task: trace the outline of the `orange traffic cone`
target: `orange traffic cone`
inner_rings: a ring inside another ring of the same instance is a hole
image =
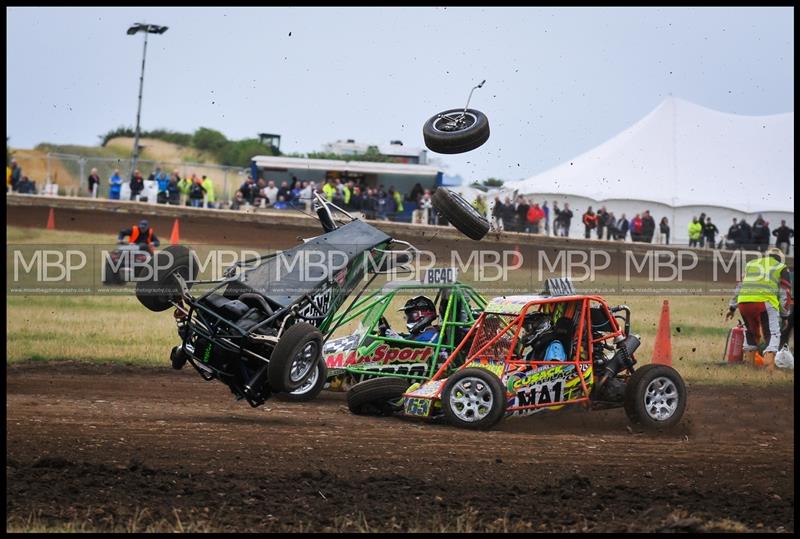
[[[754,366],[759,367],[763,367],[765,364],[764,357],[757,351],[755,352],[754,361]]]
[[[54,230],[55,229],[54,208],[50,208],[49,216],[47,222],[46,229],[50,230]]]
[[[670,331],[669,306],[668,300],[664,300],[660,319],[655,341],[651,363],[656,364],[661,364],[671,366],[672,362],[671,336]]]
[[[177,245],[179,242],[179,222],[178,218],[176,218],[172,229],[170,240],[170,244],[173,245]]]

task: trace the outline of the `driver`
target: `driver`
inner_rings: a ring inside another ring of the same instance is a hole
[[[128,229],[124,229],[119,232],[118,239],[118,243],[124,243],[124,237],[129,236],[128,244],[138,244],[141,248],[152,251],[152,246],[157,247],[160,245],[160,241],[155,234],[152,228],[150,228],[147,220],[143,219],[137,224]]]
[[[406,325],[409,332],[407,335],[402,335],[389,328],[386,329],[386,336],[394,338],[401,338],[423,342],[433,342],[438,338],[440,327],[433,324],[437,319],[436,309],[433,301],[424,296],[418,296],[408,300],[400,311],[404,311],[406,318]]]
[[[524,331],[519,340],[522,346],[522,355],[526,361],[562,361],[567,359],[562,342],[555,337],[555,329],[550,319],[550,314],[543,312],[534,312],[526,315],[523,324]]]

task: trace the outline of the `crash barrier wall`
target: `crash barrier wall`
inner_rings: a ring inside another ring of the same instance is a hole
[[[595,276],[602,278],[604,288],[596,288],[597,293],[608,293],[729,294],[742,273],[745,261],[758,255],[752,252],[746,253],[748,258],[736,259],[740,252],[718,251],[638,244],[611,244],[605,241],[533,236],[517,233],[490,233],[480,242],[470,240],[452,227],[371,221],[369,222],[397,239],[408,241],[418,248],[435,255],[437,267],[463,264],[484,273],[460,274],[466,281],[477,282],[501,293],[510,293],[492,272],[499,262],[513,268],[517,264],[514,283],[522,289],[515,292],[540,290],[544,278],[570,276],[576,281],[578,290],[593,289]],[[109,234],[110,242],[120,229],[129,227],[142,218],[147,218],[165,246],[176,217],[181,221],[181,239],[188,244],[241,246],[266,250],[283,249],[297,246],[301,239],[320,235],[322,231],[317,220],[293,211],[269,210],[259,213],[224,210],[210,211],[202,209],[72,197],[49,197],[8,194],[7,199],[7,225],[44,228],[51,208],[55,208],[55,228]],[[793,257],[787,257],[787,265],[793,269]]]
[[[42,156],[40,152],[30,152],[22,150],[14,152],[14,157],[22,168],[22,173],[35,182],[38,194],[108,199],[110,188],[109,177],[118,169],[122,182],[119,200],[130,200],[131,159],[127,158],[102,158],[52,152]],[[238,189],[246,179],[250,169],[192,162],[176,162],[139,159],[137,165],[145,180],[145,188],[141,195],[142,199],[151,204],[157,204],[158,185],[147,179],[156,166],[169,173],[176,169],[182,178],[196,174],[200,179],[204,175],[211,179],[214,187],[215,203],[228,207]],[[386,212],[386,217],[394,221],[409,222],[416,218],[434,221],[436,216],[427,217],[421,209],[418,213],[416,203],[404,201],[404,212],[390,214]],[[100,183],[91,193],[88,184],[88,177],[93,167],[99,171]],[[179,205],[189,205],[183,196]]]
[[[59,195],[104,198],[109,198],[109,179],[117,168],[122,181],[121,199],[129,199],[129,183],[132,171],[130,158],[92,157],[52,152],[43,157],[36,155],[29,155],[25,152],[14,152],[13,156],[22,168],[22,174],[35,181],[37,190],[41,193],[45,189],[51,189],[50,185],[55,185]],[[192,162],[157,161],[145,159],[138,159],[137,166],[145,180],[158,166],[169,174],[177,168],[181,177],[190,177],[193,173],[200,177],[205,175],[212,180],[217,201],[230,202],[241,184],[246,180],[248,169],[244,168]],[[97,168],[100,179],[100,183],[96,193],[90,193],[88,186],[88,177],[92,168]],[[156,203],[157,186],[146,181],[145,193],[149,203]]]

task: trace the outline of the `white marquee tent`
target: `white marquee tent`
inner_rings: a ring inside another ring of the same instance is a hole
[[[603,205],[618,218],[623,212],[629,219],[648,208],[657,222],[665,215],[670,221],[674,243],[688,243],[687,227],[692,217],[706,212],[724,235],[733,217],[746,218],[751,223],[760,212],[774,230],[784,218],[792,228],[794,221],[794,113],[763,116],[746,116],[719,112],[676,98],[668,98],[640,121],[603,144],[558,166],[529,178],[504,185],[503,191],[529,195],[536,202],[568,202],[574,213],[570,236],[582,237],[584,230],[579,218],[590,204],[594,210]]]

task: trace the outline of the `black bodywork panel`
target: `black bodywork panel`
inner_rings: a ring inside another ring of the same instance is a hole
[[[255,292],[263,295],[280,307],[292,305],[306,295],[322,286],[340,272],[335,268],[347,268],[364,252],[390,241],[392,237],[362,221],[357,220],[346,224],[331,232],[312,239],[299,246],[284,251],[260,263],[257,267],[244,271],[240,278],[230,283],[224,295],[229,298],[235,298],[246,292]],[[334,276],[328,274],[328,269],[333,269]]]

